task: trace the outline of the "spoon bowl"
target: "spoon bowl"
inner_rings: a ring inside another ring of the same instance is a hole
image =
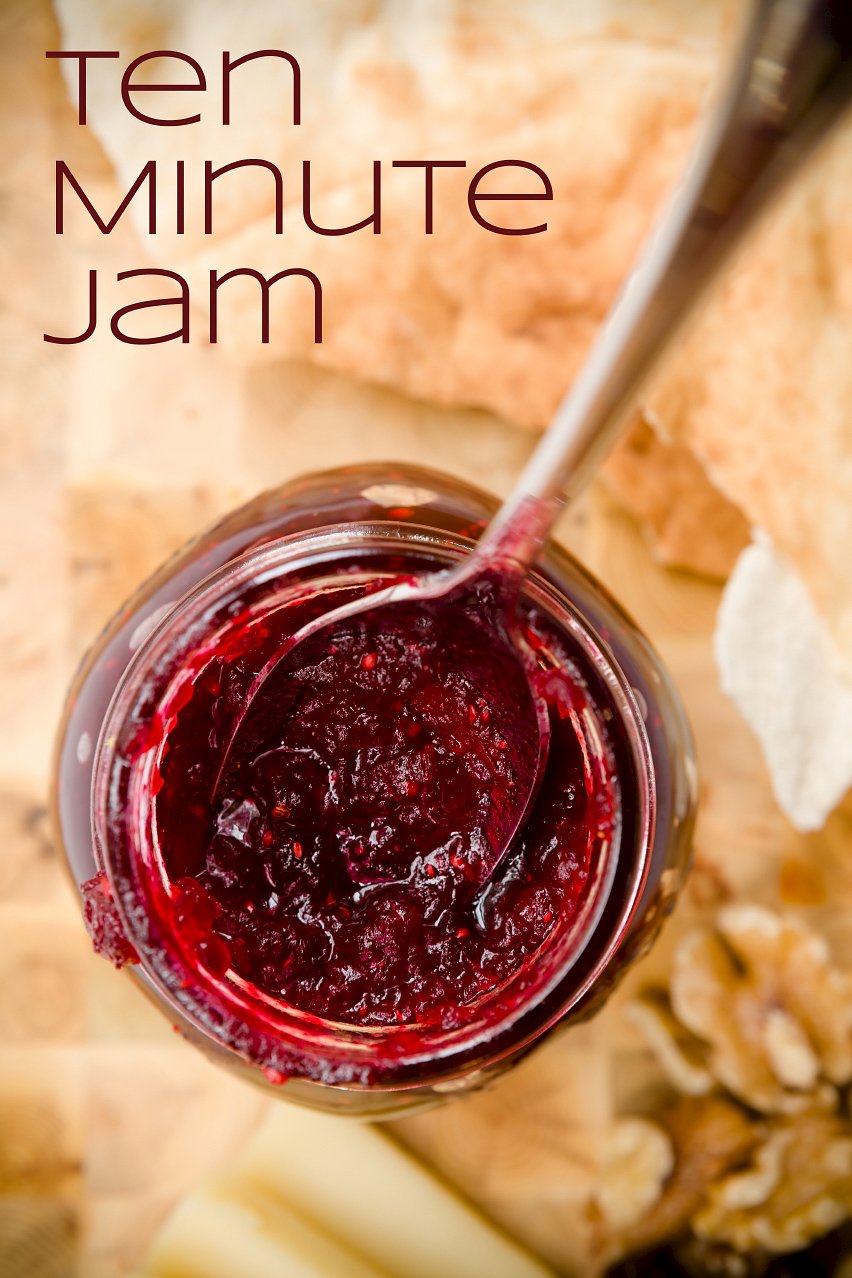
[[[353,658],[362,668],[358,676],[366,687],[385,678],[382,636],[416,635],[425,617],[439,620],[442,643],[435,659],[434,694],[418,692],[418,712],[428,727],[429,745],[443,755],[463,755],[470,783],[458,780],[448,789],[435,780],[433,794],[427,785],[418,800],[425,818],[445,821],[449,840],[461,838],[465,845],[464,876],[477,888],[491,879],[532,808],[546,770],[550,741],[550,713],[539,686],[540,665],[519,621],[511,575],[483,572],[473,556],[459,567],[397,582],[342,604],[306,623],[268,660],[255,677],[230,730],[214,791],[218,794],[225,779],[252,750],[252,743],[272,730],[281,733],[299,712],[306,684],[333,655],[349,648],[355,630],[359,631],[359,652],[366,646],[368,654]],[[395,761],[395,784],[409,766],[413,789],[422,757],[422,740]],[[273,693],[276,724],[264,723],[259,717],[258,693],[264,688]],[[347,730],[345,705],[341,705],[342,727]]]

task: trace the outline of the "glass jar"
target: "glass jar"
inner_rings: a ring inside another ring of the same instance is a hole
[[[152,777],[144,762],[129,764],[128,742],[154,720],[166,686],[204,636],[251,598],[253,606],[340,574],[385,569],[416,571],[447,566],[468,552],[498,505],[494,499],[446,475],[408,466],[365,465],[310,475],[259,496],[198,537],[157,571],[105,627],[81,665],[68,698],[57,743],[53,805],[56,830],[76,887],[99,881],[118,951],[139,959],[126,969],[182,1033],[215,1059],[294,1100],[325,1109],[373,1117],[394,1116],[486,1082],[508,1068],[555,1026],[571,1023],[595,1011],[631,962],[648,949],[682,885],[688,865],[697,786],[691,738],[679,697],[648,641],[596,580],[564,550],[551,542],[528,586],[532,601],[579,644],[619,725],[618,778],[632,791],[631,820],[596,870],[583,909],[559,943],[547,946],[513,998],[455,1028],[413,1032],[410,1027],[361,1027],[321,1021],[282,1006],[259,1003],[227,977],[192,967],[157,905],[163,891],[152,850]]]

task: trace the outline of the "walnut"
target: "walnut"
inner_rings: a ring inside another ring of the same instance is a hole
[[[755,905],[736,903],[721,910],[714,928],[700,928],[684,937],[675,952],[668,995],[656,991],[637,1000],[630,1013],[677,1089],[688,1094],[704,1094],[714,1080],[750,1107],[765,1113],[789,1113],[809,1107],[816,1091],[848,1082],[852,1076],[852,984],[847,976],[831,966],[825,941],[803,924]]]
[[[658,1115],[658,1123],[668,1137],[674,1156],[673,1168],[663,1187],[662,1192],[641,1216],[621,1228],[620,1243],[626,1251],[644,1250],[683,1233],[688,1227],[690,1219],[705,1201],[709,1189],[724,1175],[742,1163],[756,1146],[758,1135],[755,1126],[740,1106],[718,1095],[705,1098],[683,1098]]]
[[[626,1015],[646,1040],[672,1084],[684,1095],[705,1095],[714,1088],[714,1079],[707,1066],[707,1047],[679,1022],[672,1011],[669,998],[665,991],[649,990],[626,1007]]]
[[[598,1208],[606,1221],[616,1231],[629,1227],[639,1220],[660,1197],[664,1183],[672,1171],[674,1164],[672,1145],[666,1133],[656,1124],[640,1118],[624,1118],[614,1123],[607,1135],[604,1145],[600,1178],[595,1195]]]
[[[721,1178],[707,1190],[705,1201],[691,1219],[692,1230],[699,1238],[724,1243],[741,1252],[762,1249],[771,1252],[795,1251],[844,1222],[852,1213],[852,1123],[839,1114],[816,1109],[806,1114],[772,1118],[766,1125],[764,1136],[745,1167]]]

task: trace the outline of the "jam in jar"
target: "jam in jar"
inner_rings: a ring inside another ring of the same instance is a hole
[[[306,1104],[369,1115],[396,1114],[498,1075],[554,1026],[589,1014],[654,935],[685,874],[694,804],[692,745],[679,700],[651,647],[595,580],[553,543],[524,587],[517,615],[536,662],[536,690],[547,705],[551,736],[546,768],[522,822],[494,874],[487,874],[487,815],[492,805],[514,803],[520,768],[516,727],[529,691],[521,674],[495,659],[489,641],[502,606],[485,581],[449,605],[409,605],[340,622],[278,664],[245,709],[257,675],[307,620],[393,581],[451,566],[467,554],[496,507],[495,501],[445,476],[409,467],[368,466],[310,476],[259,497],[209,530],[161,569],[111,622],[83,663],[66,709],[57,754],[55,816],[95,948],[130,972],[186,1035],[218,1059]]]

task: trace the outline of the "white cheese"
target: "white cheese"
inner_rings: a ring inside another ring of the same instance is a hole
[[[234,1168],[239,1178],[290,1205],[324,1232],[342,1241],[396,1278],[546,1278],[550,1271],[467,1204],[436,1175],[375,1126],[282,1104],[275,1107]]]
[[[299,1218],[290,1208],[262,1193],[230,1178],[216,1181],[189,1197],[175,1210],[154,1243],[141,1278],[390,1278],[378,1269],[354,1255]]]

